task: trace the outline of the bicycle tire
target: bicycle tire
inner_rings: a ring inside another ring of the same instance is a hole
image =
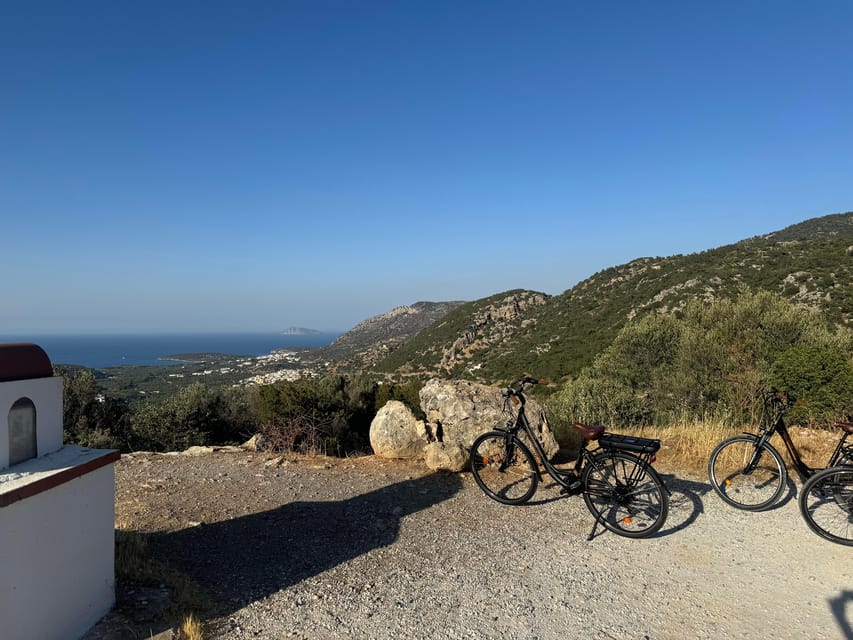
[[[641,538],[651,536],[659,530],[667,519],[669,508],[669,494],[657,472],[646,462],[634,455],[623,451],[602,451],[595,454],[584,468],[581,477],[583,485],[583,497],[588,509],[602,526],[619,535],[630,538]]]
[[[828,468],[820,471],[810,477],[803,486],[798,500],[800,511],[809,528],[819,536],[829,541],[848,546],[853,546],[853,466],[842,465]]]
[[[757,436],[745,434],[727,439],[717,445],[710,455],[708,466],[708,476],[713,489],[724,502],[736,508],[749,511],[760,511],[768,509],[780,499],[787,485],[787,469],[781,456],[773,446],[766,442],[762,445],[757,464],[754,470],[748,474],[744,472],[756,450]]]
[[[474,442],[471,449],[470,466],[474,479],[487,496],[503,504],[518,505],[526,502],[535,494],[538,484],[538,469],[533,456],[529,449],[515,436],[502,431],[492,431],[479,436]]]

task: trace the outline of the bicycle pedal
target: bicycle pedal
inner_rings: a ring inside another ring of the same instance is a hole
[[[561,489],[560,494],[566,494],[571,495],[579,493],[582,486],[581,480],[577,479],[572,482],[572,483],[565,487]]]

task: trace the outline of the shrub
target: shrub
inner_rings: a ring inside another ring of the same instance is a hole
[[[775,385],[815,403],[807,417],[810,422],[826,422],[850,409],[851,384],[851,331],[833,328],[824,317],[798,306],[772,293],[743,291],[734,299],[691,302],[680,316],[648,316],[624,327],[613,342],[575,379],[568,382],[552,404],[566,419],[615,425],[667,424],[676,421],[717,420],[732,424],[755,420],[761,411],[761,392]],[[803,414],[791,416],[803,421]]]
[[[800,345],[787,350],[780,355],[774,364],[771,376],[771,381],[775,387],[785,390],[804,402],[805,406],[794,407],[788,412],[788,422],[804,424],[827,423],[842,419],[853,412],[853,369],[850,358],[839,352],[825,347],[809,345]]]

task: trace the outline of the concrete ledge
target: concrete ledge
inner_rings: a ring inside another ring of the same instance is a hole
[[[10,468],[0,471],[0,508],[6,507],[21,500],[49,490],[110,464],[114,463],[120,459],[120,453],[114,450],[92,449],[71,445],[66,445],[58,451],[39,458],[32,459]]]

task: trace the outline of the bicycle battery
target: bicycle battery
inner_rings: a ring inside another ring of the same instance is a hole
[[[661,445],[660,440],[622,435],[620,434],[605,433],[600,436],[598,443],[600,447],[607,449],[624,450],[640,454],[650,455],[655,453],[659,450]]]

